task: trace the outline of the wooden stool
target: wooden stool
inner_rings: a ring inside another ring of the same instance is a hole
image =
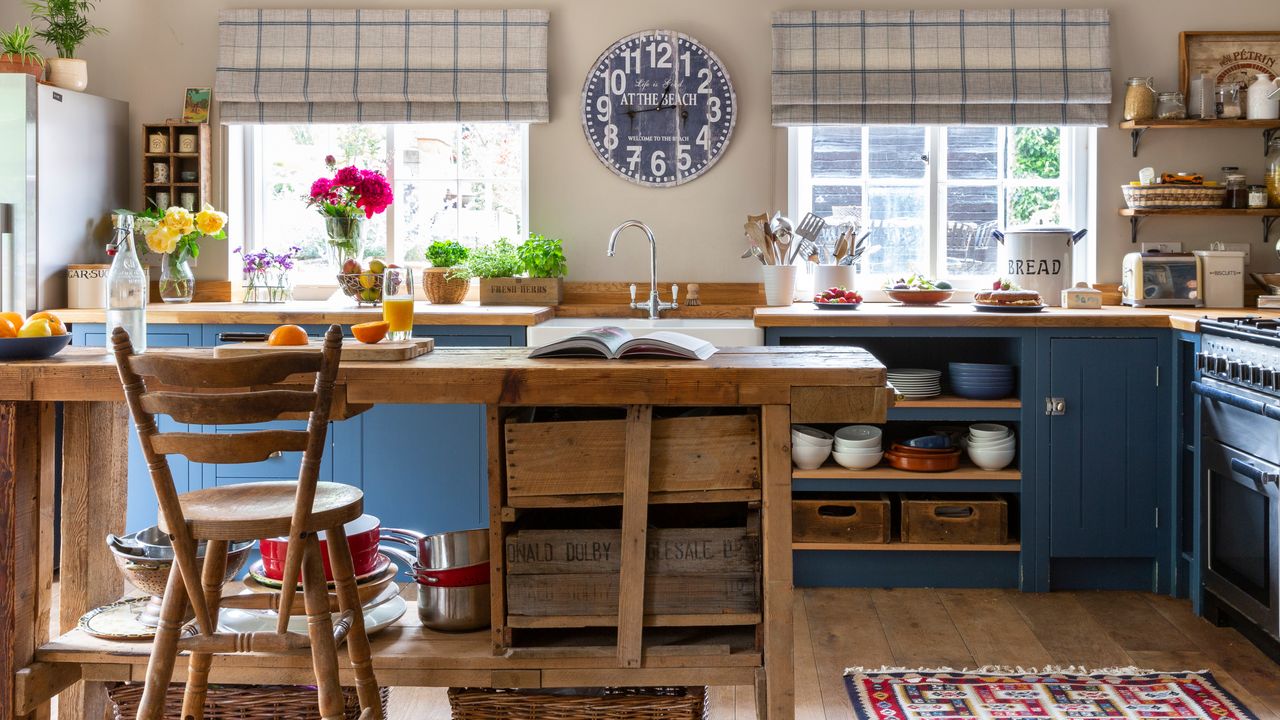
[[[326,333],[323,351],[286,351],[223,359],[166,354],[135,354],[127,332],[117,327],[112,336],[117,366],[161,508],[160,529],[170,535],[176,558],[163,597],[161,616],[148,666],[138,720],[160,720],[178,651],[191,651],[182,710],[183,720],[202,719],[209,671],[215,653],[268,652],[285,653],[310,648],[319,697],[319,711],[324,720],[342,720],[344,706],[338,672],[337,646],[345,640],[356,680],[362,720],[381,718],[381,705],[344,525],[363,514],[363,492],[346,484],[317,482],[342,344],[341,330],[334,324]],[[207,489],[180,495],[175,491],[167,456],[175,453],[200,463],[246,463],[262,461],[279,451],[303,451],[298,482],[262,482]],[[229,541],[280,536],[289,538],[281,593],[273,598],[221,595]],[[292,412],[309,412],[307,431],[265,430],[220,434],[158,433],[154,415],[167,414],[180,423],[231,425],[266,422]],[[217,633],[219,607],[264,607],[264,602],[280,611],[276,632]],[[340,617],[334,625],[317,532],[325,531]],[[309,635],[286,632],[300,576]],[[297,374],[314,374],[313,390],[276,385]],[[193,609],[200,634],[180,638],[188,607]],[[202,573],[197,564],[196,544],[208,541]],[[164,389],[147,390],[145,376]]]

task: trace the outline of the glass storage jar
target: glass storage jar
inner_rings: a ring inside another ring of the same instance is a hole
[[[1184,119],[1188,116],[1183,94],[1179,92],[1162,92],[1157,94],[1157,101],[1155,117],[1161,120]]]
[[[1269,146],[1266,169],[1266,185],[1270,206],[1280,208],[1280,135],[1272,138]]]
[[[1128,79],[1125,96],[1123,116],[1125,120],[1139,121],[1154,118],[1156,109],[1156,99],[1154,90],[1152,86],[1152,77],[1132,77]]]
[[[1242,109],[1240,99],[1239,86],[1234,83],[1218,85],[1216,89],[1216,101],[1215,106],[1218,119],[1239,119],[1242,115]]]
[[[1248,205],[1248,189],[1245,174],[1228,174],[1225,178],[1226,192],[1223,202],[1223,207],[1233,209],[1246,209]]]

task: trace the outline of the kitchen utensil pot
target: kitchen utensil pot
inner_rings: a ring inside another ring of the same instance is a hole
[[[382,532],[379,519],[375,516],[365,514],[344,526],[347,536],[352,558],[355,575],[359,577],[372,571],[377,563]],[[288,541],[287,537],[263,538],[259,544],[263,562],[263,570],[267,577],[276,580],[282,579],[287,551]],[[322,531],[320,542],[326,580],[331,582],[333,578],[329,562],[327,544]]]
[[[490,624],[490,593],[489,532],[487,528],[476,529],[427,535],[407,530],[388,530],[383,533],[385,539],[415,548],[419,561],[413,564],[411,572],[418,585],[418,614],[423,625],[434,630],[450,632],[472,631],[486,627]]]

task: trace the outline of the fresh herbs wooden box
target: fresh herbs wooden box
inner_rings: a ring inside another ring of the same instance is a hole
[[[479,283],[479,301],[481,305],[557,305],[563,300],[563,278],[553,278],[498,277],[500,278],[480,278]]]

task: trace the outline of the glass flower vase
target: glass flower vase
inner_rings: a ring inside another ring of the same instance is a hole
[[[288,271],[260,270],[244,274],[244,288],[243,303],[285,303],[292,299],[292,288]]]
[[[159,290],[162,301],[170,303],[184,303],[191,302],[194,294],[195,278],[189,262],[190,258],[186,252],[179,251],[171,253],[166,253],[162,255],[161,272],[159,282]]]
[[[362,257],[365,217],[325,217],[325,224],[330,258],[336,273],[342,273],[344,264],[349,260],[358,260]]]

